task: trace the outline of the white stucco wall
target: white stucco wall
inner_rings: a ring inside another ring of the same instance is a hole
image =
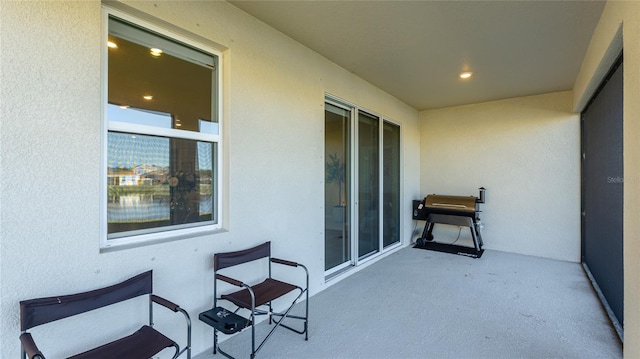
[[[574,108],[578,111],[582,111],[584,106],[613,63],[620,50],[624,49],[624,88],[623,117],[624,197],[623,251],[624,257],[624,358],[640,358],[640,293],[640,240],[640,223],[637,219],[640,208],[640,144],[638,140],[640,132],[640,121],[638,115],[640,111],[640,40],[640,2],[609,1],[606,5],[593,36],[574,87]]]
[[[3,2],[0,9],[2,46],[0,98],[2,102],[0,169],[0,239],[1,307],[0,358],[16,358],[19,354],[19,300],[75,292],[111,284],[148,269],[154,269],[154,292],[180,304],[192,315],[194,354],[210,349],[212,330],[197,320],[197,314],[211,306],[212,286],[211,256],[214,252],[241,249],[270,239],[278,256],[305,263],[310,269],[312,294],[325,288],[323,268],[324,95],[329,92],[402,123],[403,147],[403,199],[407,208],[403,231],[406,245],[411,228],[410,200],[419,196],[419,136],[417,111],[225,2],[126,2],[129,6],[160,20],[174,25],[219,45],[224,54],[224,119],[226,147],[226,233],[104,253],[99,252],[100,219],[101,93],[101,4],[96,1]],[[92,313],[57,324],[56,331],[37,330],[38,341],[51,357],[68,356],[105,336],[125,334],[130,328],[129,317],[140,317],[144,303],[126,303],[97,314]],[[166,329],[167,335],[181,339],[182,329],[178,326]],[[159,316],[158,325],[169,324],[169,317]],[[64,333],[64,345],[59,345],[60,333]]]
[[[580,261],[580,141],[579,116],[571,112],[572,98],[571,92],[556,93],[420,112],[421,154],[421,190],[423,194],[478,195],[477,189],[482,186],[486,188],[486,204],[481,205],[485,248],[572,261]]]

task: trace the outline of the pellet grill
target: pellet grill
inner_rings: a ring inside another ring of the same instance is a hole
[[[413,220],[426,220],[424,228],[421,235],[416,241],[416,247],[426,249],[468,256],[476,258],[480,258],[484,250],[482,249],[483,243],[481,232],[480,210],[479,207],[485,200],[485,188],[481,187],[479,190],[479,196],[459,196],[431,194],[427,196],[422,200],[413,200]],[[454,244],[441,243],[434,240],[433,231],[435,224],[446,224],[470,228],[473,243],[473,247],[462,246]]]

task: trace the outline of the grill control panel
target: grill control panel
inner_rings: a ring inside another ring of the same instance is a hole
[[[426,220],[427,218],[427,212],[425,209],[424,205],[423,200],[413,200],[412,203],[412,219],[415,220]]]

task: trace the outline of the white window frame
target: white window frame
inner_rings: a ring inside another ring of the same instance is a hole
[[[223,163],[223,125],[222,116],[223,92],[222,94],[223,55],[218,49],[194,40],[188,37],[166,29],[113,8],[102,5],[102,40],[101,57],[102,61],[101,86],[101,144],[102,148],[100,188],[101,192],[101,199],[100,250],[131,247],[181,239],[196,237],[223,231],[223,200],[222,195],[224,186]],[[217,183],[213,196],[214,204],[212,224],[183,228],[173,228],[169,227],[165,230],[157,232],[118,237],[108,239],[108,229],[107,206],[108,201],[107,188],[107,155],[108,147],[107,138],[109,131],[114,131],[192,140],[209,142],[216,146],[216,155],[213,166]],[[109,122],[107,116],[108,88],[108,50],[107,43],[109,32],[109,16],[118,18],[152,31],[169,38],[209,53],[217,57],[217,65],[215,71],[217,72],[215,118],[217,119],[218,133],[214,134],[147,126],[113,121]]]

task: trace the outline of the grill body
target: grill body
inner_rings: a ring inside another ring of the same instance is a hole
[[[473,196],[453,196],[432,194],[427,196],[424,201],[424,211],[427,216],[431,214],[438,214],[462,216],[476,218],[479,209],[478,207],[477,198]]]
[[[424,248],[465,255],[478,258],[482,255],[483,251],[482,247],[483,243],[480,229],[479,204],[484,202],[484,188],[481,187],[480,198],[472,196],[462,196],[442,195],[432,194],[425,197],[423,201],[418,202],[418,207],[416,208],[414,203],[414,219],[419,219],[426,220],[425,226],[421,236],[417,241],[417,246]],[[434,242],[434,237],[432,233],[435,224],[447,224],[470,228],[474,246],[473,248],[464,247],[456,245],[450,245]]]

